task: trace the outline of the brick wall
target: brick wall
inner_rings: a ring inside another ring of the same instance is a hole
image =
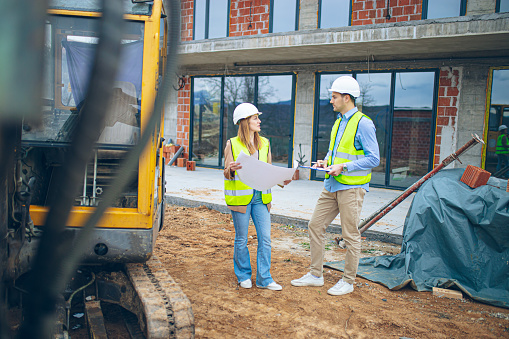
[[[434,166],[437,166],[440,162],[440,150],[442,142],[449,142],[449,140],[442,140],[442,132],[444,128],[456,128],[458,112],[460,86],[459,82],[460,78],[460,68],[444,67],[440,69],[439,90],[438,97],[436,129],[435,145]]]
[[[183,156],[189,160],[189,141],[190,119],[190,92],[191,88],[190,83],[190,78],[185,76],[185,84],[184,88],[178,91],[177,114],[177,137],[176,144],[178,144],[185,147]]]
[[[231,2],[230,15],[229,34],[231,37],[261,34],[265,34],[269,32],[269,20],[270,0],[237,1],[233,0]]]
[[[430,147],[430,141],[432,130],[432,110],[413,110],[395,109],[393,123],[391,150],[392,155],[391,160],[392,169],[409,166],[412,175],[424,176],[428,171],[428,167]]]
[[[422,8],[422,0],[390,0],[389,9],[390,19],[386,19],[387,13],[387,0],[352,0],[352,16],[351,25],[353,26],[374,24],[392,22],[397,22],[417,20],[421,20]]]
[[[193,38],[193,12],[194,0],[181,0],[181,41],[191,41]]]

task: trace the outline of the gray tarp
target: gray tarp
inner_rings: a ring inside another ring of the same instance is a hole
[[[398,255],[374,257],[361,259],[359,266],[358,275],[370,280],[381,283],[392,290],[399,290],[408,284],[418,291],[431,291],[433,287],[447,288],[454,285],[475,300],[494,305],[509,308],[509,193],[488,185],[473,189],[459,181],[464,169],[442,170],[425,183],[414,197],[405,221],[401,251]],[[324,265],[332,268],[343,270],[344,262],[329,262]]]

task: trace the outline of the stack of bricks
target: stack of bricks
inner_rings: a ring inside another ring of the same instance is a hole
[[[173,145],[167,145],[163,146],[163,155],[165,159],[165,164],[167,165],[172,158],[175,153],[175,146]]]

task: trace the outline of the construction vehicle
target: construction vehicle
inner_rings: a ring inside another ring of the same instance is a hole
[[[194,337],[194,318],[189,300],[153,254],[156,239],[164,220],[164,196],[163,119],[152,129],[148,127],[166,63],[168,21],[163,1],[118,0],[123,12],[120,17],[122,37],[119,46],[118,68],[105,110],[104,126],[97,124],[99,138],[94,145],[91,158],[84,166],[65,172],[66,160],[71,152],[81,151],[73,147],[73,137],[82,122],[82,118],[96,103],[88,101],[87,93],[97,89],[92,88],[94,60],[99,57],[100,31],[103,13],[100,1],[51,0],[44,21],[44,70],[42,78],[42,114],[35,119],[24,118],[20,124],[0,124],[2,136],[0,154],[4,167],[0,174],[0,281],[4,286],[0,304],[16,307],[28,306],[39,288],[33,280],[45,275],[33,273],[39,262],[51,268],[40,252],[48,249],[40,238],[51,233],[47,224],[51,218],[51,209],[62,196],[56,188],[64,178],[62,173],[70,173],[78,178],[79,194],[71,193],[74,198],[64,202],[72,206],[64,219],[65,230],[55,234],[60,238],[53,243],[68,243],[49,258],[60,258],[78,247],[84,249],[79,255],[80,264],[62,292],[56,303],[55,324],[52,328],[52,338],[69,336],[69,320],[74,304],[79,303],[83,308],[91,337],[100,337],[105,330],[101,307],[105,302],[119,305],[133,314],[145,338]],[[128,170],[130,179],[98,221],[88,237],[79,237],[103,202],[105,193],[114,186],[114,177],[126,171],[123,162],[138,144],[146,132],[149,140],[134,169]],[[0,320],[0,338],[6,334],[5,321]],[[30,334],[32,324],[25,324],[20,327]],[[35,318],[27,311],[25,321]],[[38,333],[32,333],[28,337],[37,337]],[[48,337],[45,331],[40,337]]]

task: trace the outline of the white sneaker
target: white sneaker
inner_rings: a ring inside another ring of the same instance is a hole
[[[274,282],[271,282],[269,285],[265,286],[261,286],[257,285],[258,288],[267,289],[277,291],[282,290],[282,286]]]
[[[252,284],[251,279],[247,279],[245,280],[241,282],[240,281],[240,286],[243,288],[249,289],[252,288]]]
[[[340,279],[333,287],[328,290],[328,294],[337,296],[347,294],[353,292],[354,289],[353,284],[350,284]]]
[[[307,274],[302,277],[298,279],[292,280],[291,283],[294,286],[322,286],[324,285],[324,281],[323,276],[318,278],[314,277],[309,271]]]

